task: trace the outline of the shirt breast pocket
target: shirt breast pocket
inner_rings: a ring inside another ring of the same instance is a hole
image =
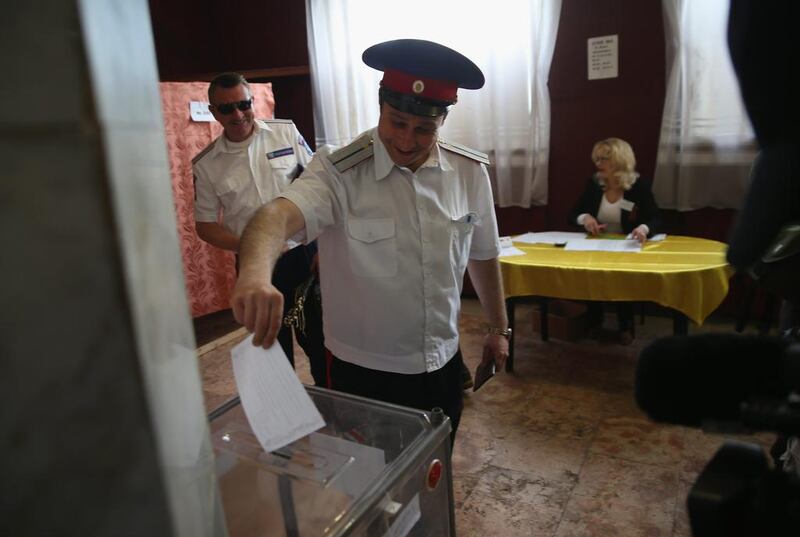
[[[296,157],[292,154],[290,155],[282,156],[270,158],[268,160],[270,167],[277,170],[289,169],[293,168],[296,164]]]
[[[457,267],[459,271],[463,272],[466,268],[468,262],[474,228],[478,221],[476,216],[471,213],[464,217],[455,219],[450,222],[451,249],[450,247],[452,265]]]
[[[389,218],[351,218],[348,222],[348,242],[350,265],[352,271],[356,276],[373,278],[386,277],[394,277],[397,273],[397,248],[394,219]]]
[[[287,183],[291,181],[296,173],[297,165],[297,161],[294,154],[285,156],[275,157],[268,160],[269,165],[272,172],[275,176],[283,180]]]

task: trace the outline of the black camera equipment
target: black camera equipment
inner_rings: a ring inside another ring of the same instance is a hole
[[[730,0],[727,43],[743,100],[760,150],[752,168],[750,185],[729,242],[727,260],[736,270],[749,273],[762,289],[784,299],[796,337],[800,312],[800,108],[797,72],[800,62],[796,40],[796,22],[800,16],[800,3],[793,1]],[[636,394],[638,405],[656,421],[693,426],[711,427],[720,432],[771,431],[788,438],[800,438],[800,347],[787,339],[718,334],[665,338],[650,345],[641,354],[637,371]],[[733,536],[800,535],[800,486],[797,475],[774,468],[761,447],[728,442],[714,456],[693,485],[687,503],[694,537]]]
[[[653,342],[640,355],[636,376],[636,397],[638,405],[653,419],[660,422],[700,427],[717,432],[735,433],[769,431],[789,436],[800,436],[800,344],[777,338],[720,334],[667,337]],[[687,500],[690,521],[694,537],[792,535],[800,534],[800,479],[795,475],[773,467],[761,446],[730,441],[725,443],[706,466],[692,487]]]

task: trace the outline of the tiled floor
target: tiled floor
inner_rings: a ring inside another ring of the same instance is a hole
[[[634,373],[638,354],[648,342],[671,331],[670,319],[652,316],[637,328],[637,339],[627,348],[614,343],[612,337],[567,342],[556,340],[542,342],[532,329],[529,310],[522,306],[517,313],[515,373],[498,375],[477,393],[468,393],[454,451],[454,485],[458,535],[463,537],[492,535],[500,537],[529,536],[691,536],[684,500],[694,480],[725,438],[685,427],[656,424],[647,419],[633,401]],[[214,408],[234,393],[228,354],[230,347],[245,336],[241,329],[199,348],[207,407]],[[479,360],[483,333],[479,305],[466,299],[461,322],[462,348],[467,363],[473,371]],[[305,357],[297,355],[298,374],[303,382],[312,382]],[[732,321],[712,322],[698,330],[732,331]],[[736,438],[770,446],[772,434]],[[613,325],[611,314],[606,324]]]

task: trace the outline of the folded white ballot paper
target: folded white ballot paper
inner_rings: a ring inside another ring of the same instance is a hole
[[[263,448],[267,452],[276,450],[323,427],[325,422],[308,394],[303,387],[277,341],[269,350],[253,346],[249,336],[231,350],[234,374],[243,409],[252,429]]]

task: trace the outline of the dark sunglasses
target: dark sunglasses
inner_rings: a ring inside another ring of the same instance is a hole
[[[253,102],[252,98],[250,99],[231,103],[227,103],[216,105],[210,105],[213,107],[220,113],[224,115],[228,115],[234,112],[235,108],[241,111],[246,111],[251,109]]]

